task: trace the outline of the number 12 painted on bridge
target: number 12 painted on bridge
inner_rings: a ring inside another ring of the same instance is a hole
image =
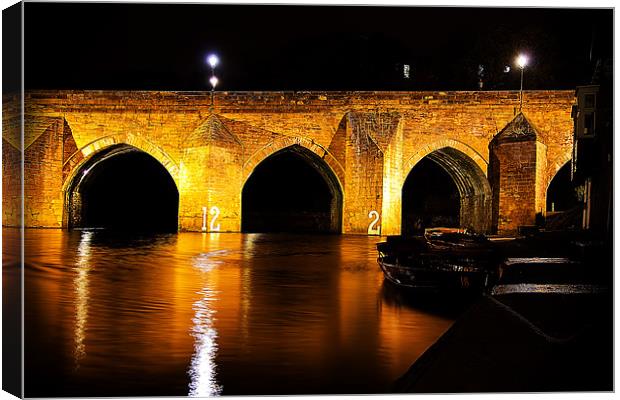
[[[209,212],[213,217],[210,222],[209,231],[212,232],[219,232],[221,228],[219,222],[216,226],[215,223],[220,214],[220,209],[216,206],[212,206]],[[207,231],[206,222],[207,207],[202,207],[202,231],[205,232]]]

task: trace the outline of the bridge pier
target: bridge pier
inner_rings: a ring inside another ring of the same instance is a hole
[[[535,225],[537,214],[544,215],[546,211],[546,191],[547,187],[546,176],[547,167],[546,163],[547,151],[547,146],[541,142],[541,137],[537,130],[525,116],[520,113],[493,139],[489,145],[490,158],[489,177],[493,191],[493,215],[492,224],[494,231],[500,234],[514,234],[520,226]]]
[[[179,174],[179,231],[205,231],[238,232],[241,228],[241,197],[243,146],[237,137],[228,130],[215,115],[211,115],[206,122],[201,125],[191,134],[186,142],[180,163]]]

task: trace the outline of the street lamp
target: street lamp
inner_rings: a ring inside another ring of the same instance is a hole
[[[218,78],[216,76],[212,76],[209,81],[212,86],[212,90],[214,90],[218,82]]]
[[[214,54],[210,54],[207,58],[207,62],[210,66],[211,70],[211,77],[209,80],[212,86],[212,91],[214,91],[218,81],[217,77],[215,75],[215,68],[219,63],[219,58]]]
[[[521,70],[520,91],[520,106],[519,111],[523,110],[522,109],[523,99],[523,81],[524,69],[528,63],[528,59],[526,55],[522,54],[521,54],[517,57],[516,62],[517,64]]]
[[[215,75],[215,67],[219,64],[219,60],[218,56],[214,54],[208,55],[206,60],[209,65],[211,69],[211,76],[208,82],[212,85],[211,94],[211,104],[210,109],[212,113],[214,104],[214,92],[219,80]]]
[[[214,54],[212,54],[208,56],[207,61],[213,70],[216,67],[219,62],[219,58]]]

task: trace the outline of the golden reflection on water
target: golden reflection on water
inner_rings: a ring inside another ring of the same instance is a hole
[[[376,263],[375,239],[346,236],[310,236],[210,233],[186,233],[140,238],[119,239],[94,232],[29,231],[28,251],[32,266],[26,270],[26,366],[32,379],[26,380],[27,397],[94,396],[205,396],[255,394],[383,393],[450,324],[452,320],[389,300],[382,291],[383,277]]]
[[[251,307],[252,290],[251,283],[251,276],[250,269],[246,264],[242,264],[240,273],[241,277],[240,306],[240,336],[241,340],[240,344],[241,348],[246,349],[248,344],[249,328],[249,315]],[[246,235],[242,244],[243,252],[244,256],[250,256],[254,253],[253,242],[257,235]]]
[[[207,276],[205,285],[199,292],[201,298],[193,304],[195,315],[193,319],[192,335],[195,339],[194,348],[189,374],[191,379],[189,386],[189,396],[196,397],[209,397],[221,394],[221,387],[217,384],[214,359],[217,352],[217,330],[212,326],[215,312],[211,304],[218,298]],[[226,254],[225,250],[199,254],[196,258],[193,265],[206,275],[223,263],[213,257]]]
[[[75,343],[74,354],[75,368],[80,368],[80,361],[85,357],[86,353],[85,347],[86,327],[88,315],[89,285],[90,258],[91,252],[90,244],[93,232],[89,231],[84,231],[81,236],[77,250],[76,273],[74,280],[74,289],[76,296],[76,305],[75,320],[74,337]]]
[[[414,313],[408,308],[397,303],[381,302],[379,308],[378,326],[380,339],[379,343],[383,354],[385,364],[391,376],[401,376],[412,362],[424,353],[434,342],[433,338],[437,338],[451,326],[452,318],[438,316],[419,310]]]

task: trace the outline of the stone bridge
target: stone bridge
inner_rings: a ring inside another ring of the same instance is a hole
[[[455,181],[460,199],[460,226],[483,232],[511,232],[521,225],[533,224],[537,213],[545,213],[546,188],[559,169],[571,159],[573,127],[571,112],[575,93],[571,91],[524,91],[523,110],[519,111],[519,91],[425,92],[208,92],[102,91],[34,91],[24,94],[24,139],[20,144],[19,111],[12,97],[3,100],[3,225],[19,225],[19,178],[15,175],[23,148],[24,166],[24,222],[27,227],[71,227],[79,222],[81,176],[120,152],[137,149],[157,159],[173,179],[178,191],[178,229],[199,232],[204,224],[203,208],[218,207],[220,231],[241,231],[242,189],[260,162],[284,149],[300,153],[321,173],[338,197],[331,210],[335,232],[368,234],[371,210],[377,212],[382,235],[401,233],[401,200],[404,181],[416,164],[426,157],[441,166]]]

